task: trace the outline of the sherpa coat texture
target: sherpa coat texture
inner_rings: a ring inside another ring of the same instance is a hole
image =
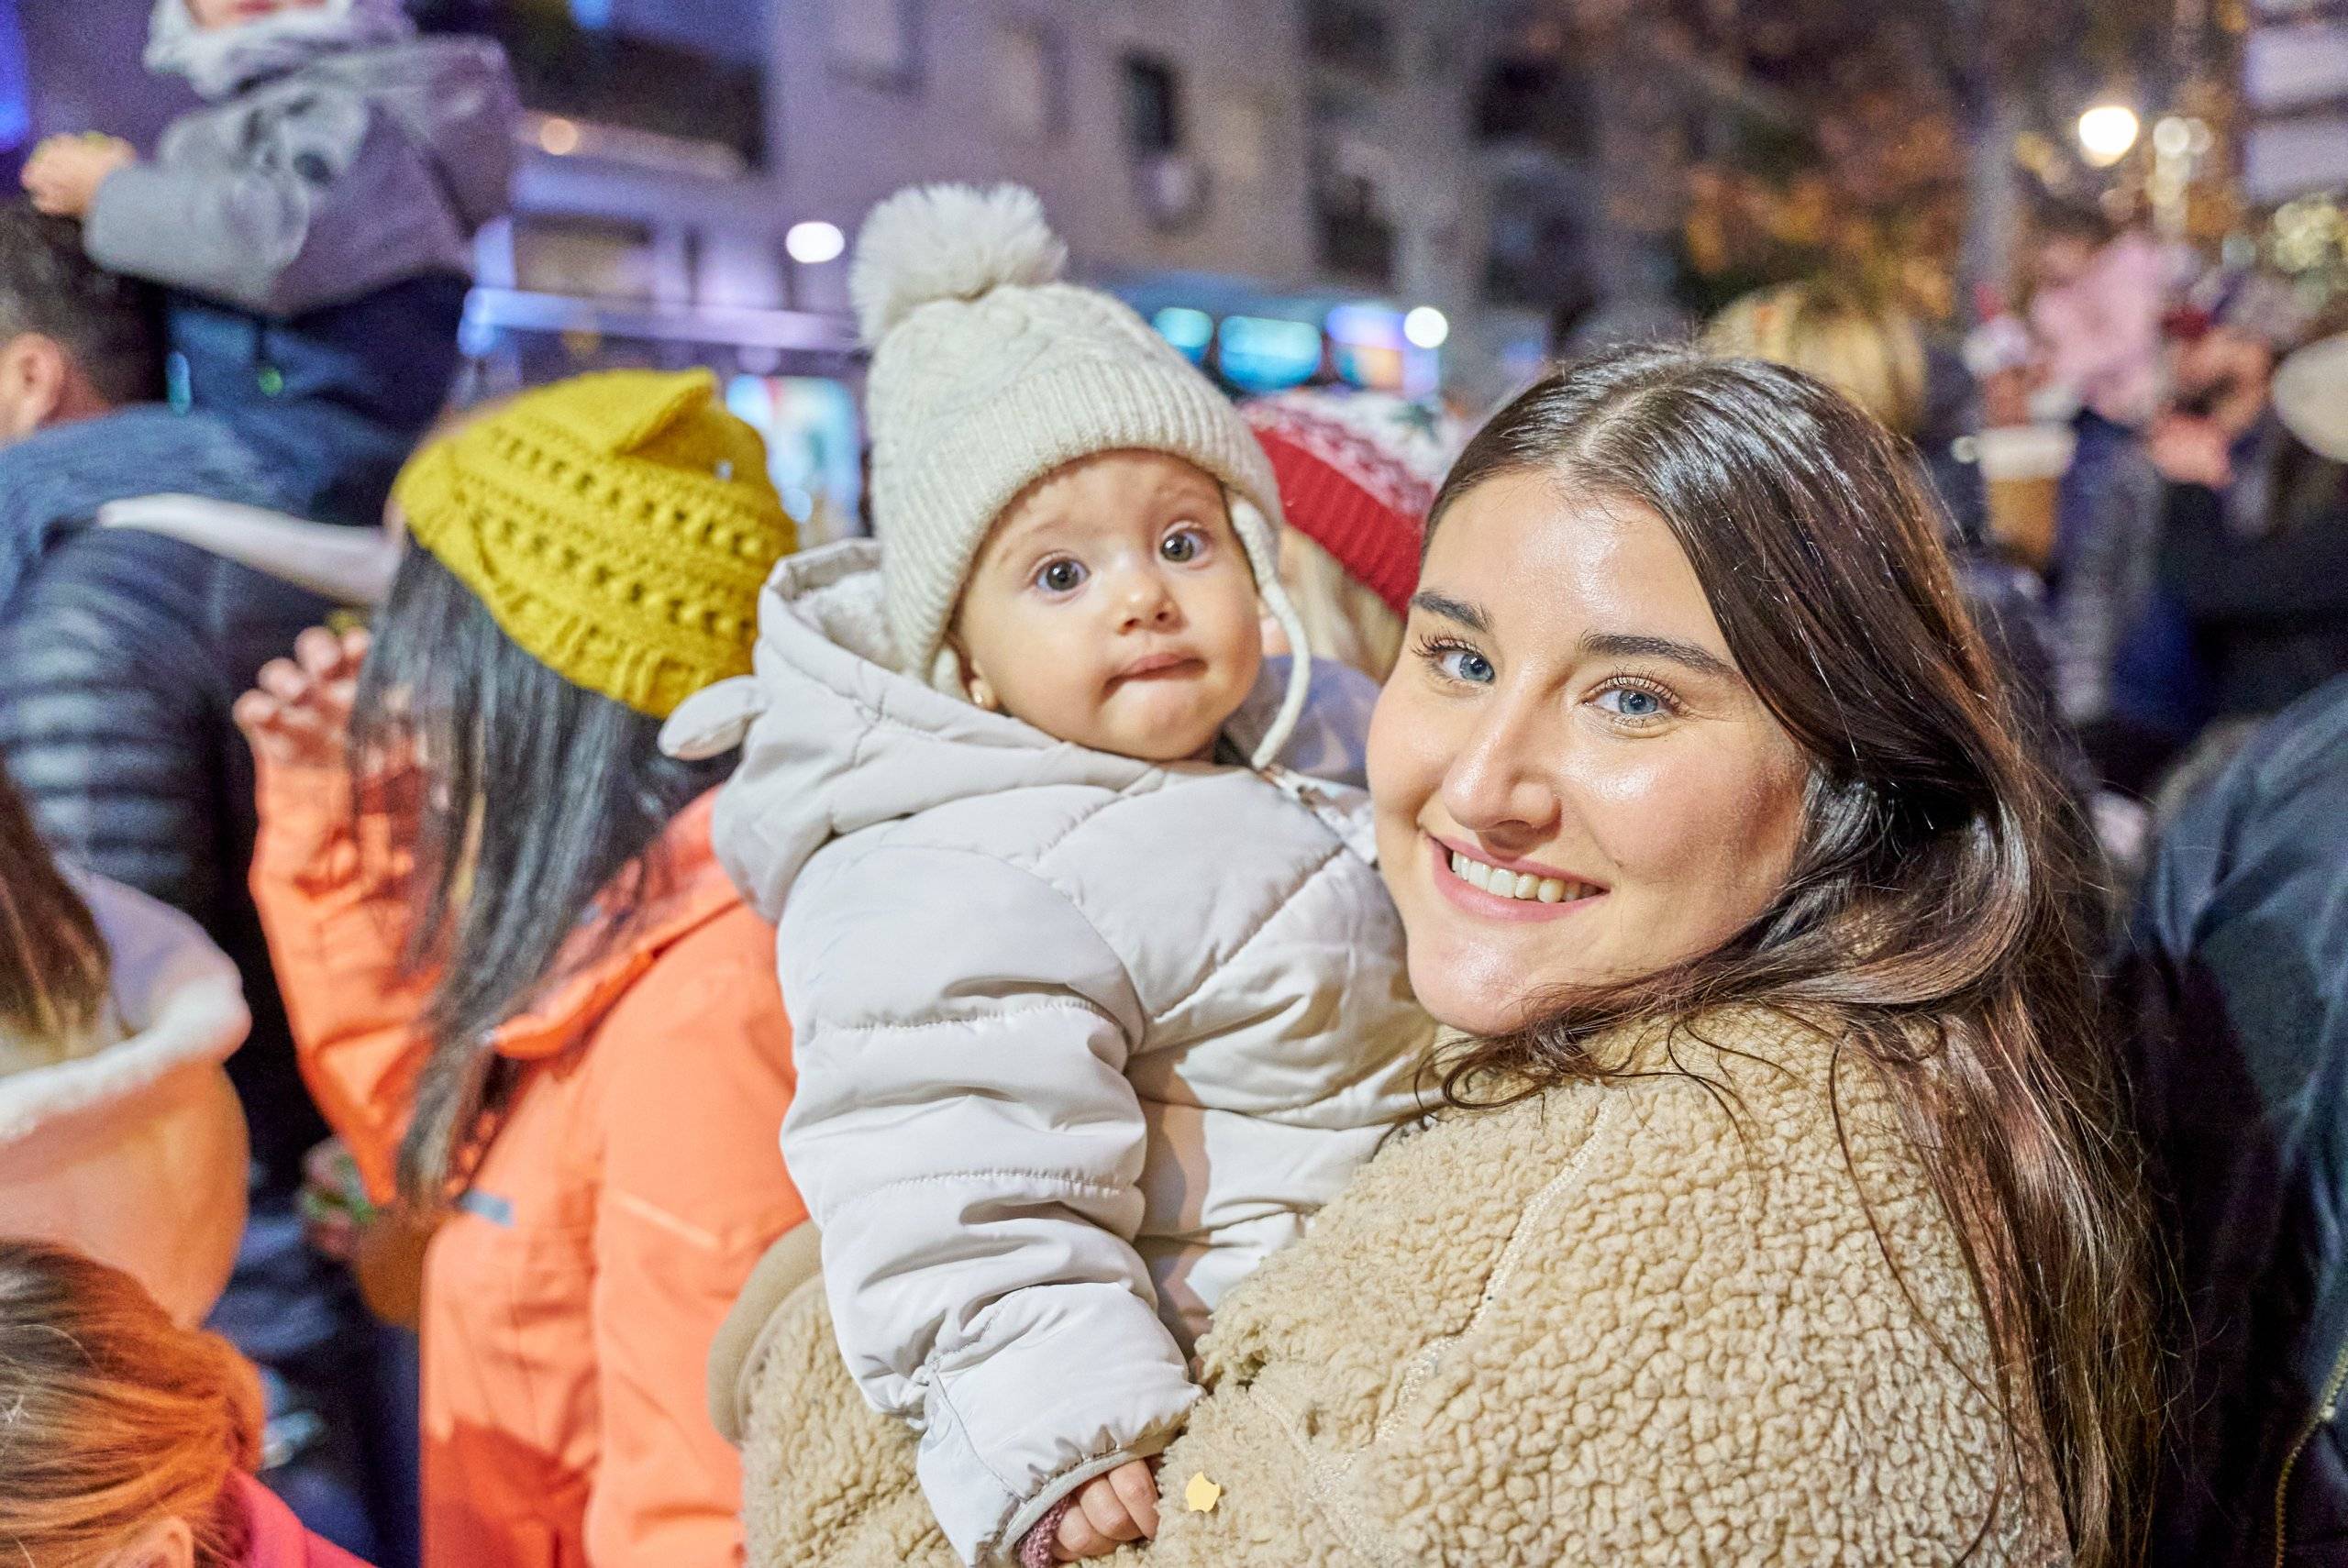
[[[1201,1351],[1212,1388],[1163,1458],[1161,1536],[1105,1561],[1116,1568],[1391,1568],[1432,1564],[1546,1568],[1552,1564],[2062,1564],[2069,1556],[2060,1509],[2032,1441],[2010,1443],[1994,1412],[1984,1322],[1950,1227],[1874,1074],[1833,1039],[1772,1017],[1735,1012],[1663,1037],[1600,1043],[1600,1057],[1653,1076],[1553,1088],[1503,1110],[1447,1113],[1428,1130],[1393,1142],[1298,1242],[1228,1297]],[[745,1440],[746,1519],[753,1565],[944,1566],[952,1561],[914,1488],[912,1438],[862,1406],[831,1350],[818,1291],[792,1296],[746,1380],[752,1409]]]
[[[738,771],[718,798],[715,845],[759,910],[780,918],[779,967],[792,1010],[801,1087],[782,1130],[782,1153],[823,1232],[823,1267],[847,1364],[874,1405],[922,1429],[921,1478],[950,1539],[968,1560],[988,1561],[1011,1546],[1057,1496],[1116,1462],[1157,1450],[1195,1397],[1185,1354],[1227,1287],[1291,1240],[1399,1123],[1417,1113],[1416,1077],[1434,1027],[1408,990],[1399,919],[1371,863],[1347,845],[1365,838],[1365,796],[1238,766],[1150,764],[1069,745],[892,670],[873,547],[858,542],[784,560],[765,593],[755,677],[710,689],[678,710],[670,735],[709,745],[754,710]],[[1225,729],[1237,756],[1259,743]]]

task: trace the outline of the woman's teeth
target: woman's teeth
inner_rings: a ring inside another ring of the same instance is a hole
[[[1509,872],[1454,851],[1449,863],[1454,875],[1479,889],[1497,896],[1523,900],[1556,903],[1594,895],[1600,889],[1583,883]]]

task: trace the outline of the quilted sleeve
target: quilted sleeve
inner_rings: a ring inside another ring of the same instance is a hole
[[[1122,963],[1066,896],[1032,873],[969,851],[849,842],[819,855],[792,890],[779,930],[780,976],[794,1016],[802,1082],[783,1131],[783,1154],[823,1234],[825,1284],[846,1363],[869,1401],[920,1430],[919,1480],[948,1539],[967,1562],[1001,1562],[1033,1520],[1084,1479],[1161,1447],[1197,1396],[1132,1242],[1143,1216],[1144,1116],[1124,1069],[1141,1030],[1141,1009]]]

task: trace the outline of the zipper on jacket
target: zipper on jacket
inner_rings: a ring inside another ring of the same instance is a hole
[[[2307,1421],[2287,1453],[2278,1475],[2274,1506],[2276,1551],[2274,1561],[2276,1568],[2284,1568],[2287,1547],[2286,1533],[2287,1490],[2296,1465],[2319,1430],[2335,1419],[2342,1386],[2348,1385],[2348,1343],[2342,1343],[2335,1356],[2316,1409]]]

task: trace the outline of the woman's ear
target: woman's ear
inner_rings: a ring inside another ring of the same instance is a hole
[[[185,1520],[174,1515],[154,1522],[144,1528],[120,1552],[106,1561],[105,1568],[194,1568],[194,1535]]]

